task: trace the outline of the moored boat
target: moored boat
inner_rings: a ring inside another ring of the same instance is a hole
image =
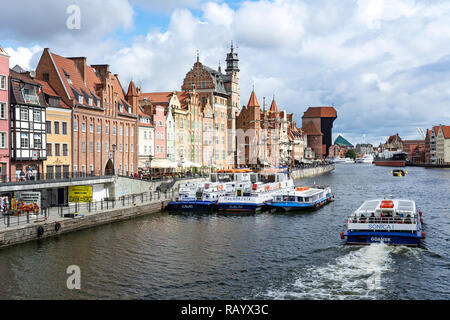
[[[377,166],[383,166],[400,167],[404,167],[406,166],[407,158],[407,154],[403,152],[399,152],[401,153],[394,153],[392,157],[388,158],[382,158],[378,157],[374,159],[373,163]]]
[[[309,187],[301,186],[284,190],[278,195],[276,195],[272,201],[267,201],[266,204],[269,208],[275,209],[278,211],[299,211],[304,210],[317,209],[334,200],[334,196],[331,191],[331,188],[327,186],[311,188]]]
[[[399,199],[394,199],[386,200],[377,199],[364,202],[347,220],[346,230],[341,233],[341,239],[345,239],[347,244],[363,245],[366,244],[383,242],[392,245],[397,245],[418,246],[420,240],[425,238],[425,234],[423,228],[422,212],[416,206],[415,202],[411,200]]]
[[[355,163],[365,163],[372,164],[374,160],[374,158],[372,154],[367,154],[365,155],[361,158],[356,159]]]

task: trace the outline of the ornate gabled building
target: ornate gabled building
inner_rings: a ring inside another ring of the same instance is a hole
[[[10,69],[10,116],[10,176],[12,181],[16,181],[27,178],[36,179],[39,175],[43,173],[43,161],[47,160],[46,147],[46,132],[45,128],[46,120],[46,104],[41,84],[36,81],[30,73],[18,73]]]
[[[72,126],[72,171],[84,174],[110,174],[114,172],[123,175],[136,173],[137,155],[134,151],[137,141],[137,97],[129,96],[127,101],[125,93],[117,75],[110,72],[108,65],[87,65],[85,57],[77,57],[67,58],[51,53],[47,47],[43,53],[36,70],[37,79],[48,82],[59,96],[73,111]]]
[[[0,45],[0,182],[4,181],[4,182],[8,181],[10,177],[9,173],[10,155],[9,148],[10,150],[9,135],[10,130],[9,127],[9,60],[9,56]]]
[[[198,92],[201,104],[203,109],[208,99],[209,99],[213,112],[214,127],[217,141],[219,141],[214,150],[214,157],[215,165],[220,168],[229,168],[233,167],[236,159],[236,140],[235,136],[236,122],[236,118],[239,112],[240,101],[239,86],[239,69],[238,64],[239,60],[232,43],[230,51],[226,56],[227,67],[224,75],[220,67],[216,70],[202,64],[199,60],[199,56],[197,54],[197,60],[192,69],[187,73],[182,86],[182,91],[188,91],[195,88]]]

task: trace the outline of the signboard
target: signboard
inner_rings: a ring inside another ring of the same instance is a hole
[[[68,189],[68,201],[71,202],[87,202],[92,201],[92,186],[69,186]]]
[[[32,152],[32,160],[38,160],[38,151],[34,150]]]
[[[14,197],[16,201],[21,201],[26,205],[36,203],[40,209],[41,207],[41,192],[37,191],[21,191],[19,192],[14,192]]]
[[[113,152],[109,152],[108,154],[108,158],[111,159],[113,158]]]

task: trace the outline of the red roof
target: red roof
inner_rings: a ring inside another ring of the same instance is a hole
[[[337,118],[337,113],[334,107],[328,106],[324,106],[326,107],[309,107],[306,112],[304,112],[303,118],[310,118],[327,117]]]
[[[41,84],[42,88],[44,93],[50,96],[55,97],[61,98],[51,86],[48,82],[40,80],[35,79],[35,81]],[[60,101],[60,105],[61,107],[66,109],[70,109],[70,108],[62,99]]]
[[[128,88],[128,92],[127,92],[126,96],[132,96],[134,97],[138,96],[137,91],[135,85],[133,81],[131,81]]]
[[[273,100],[270,107],[269,112],[271,113],[275,113],[279,112],[279,110],[276,103],[275,99],[273,99]]]
[[[249,101],[247,105],[248,106],[256,107],[260,107],[260,106],[257,99],[256,95],[255,95],[254,91],[252,91]]]
[[[144,100],[146,98],[154,104],[168,104],[172,95],[172,92],[155,92],[153,93],[141,93],[141,95],[139,97],[140,100]]]
[[[443,133],[445,138],[448,139],[450,138],[450,126],[443,126],[445,125],[441,126]]]

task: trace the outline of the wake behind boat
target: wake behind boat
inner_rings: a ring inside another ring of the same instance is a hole
[[[321,187],[320,186],[313,188],[303,186],[299,187],[296,187],[284,190],[271,201],[266,202],[266,205],[270,208],[276,209],[278,211],[299,211],[304,210],[317,209],[333,200],[334,196],[331,191],[331,188],[327,186]]]
[[[425,238],[423,227],[422,212],[418,210],[414,201],[410,200],[399,199],[385,200],[378,199],[366,201],[348,218],[347,222],[346,231],[341,232],[341,239],[346,239],[346,244],[363,244],[378,243],[382,242],[393,245],[397,245],[418,246],[420,240]]]

